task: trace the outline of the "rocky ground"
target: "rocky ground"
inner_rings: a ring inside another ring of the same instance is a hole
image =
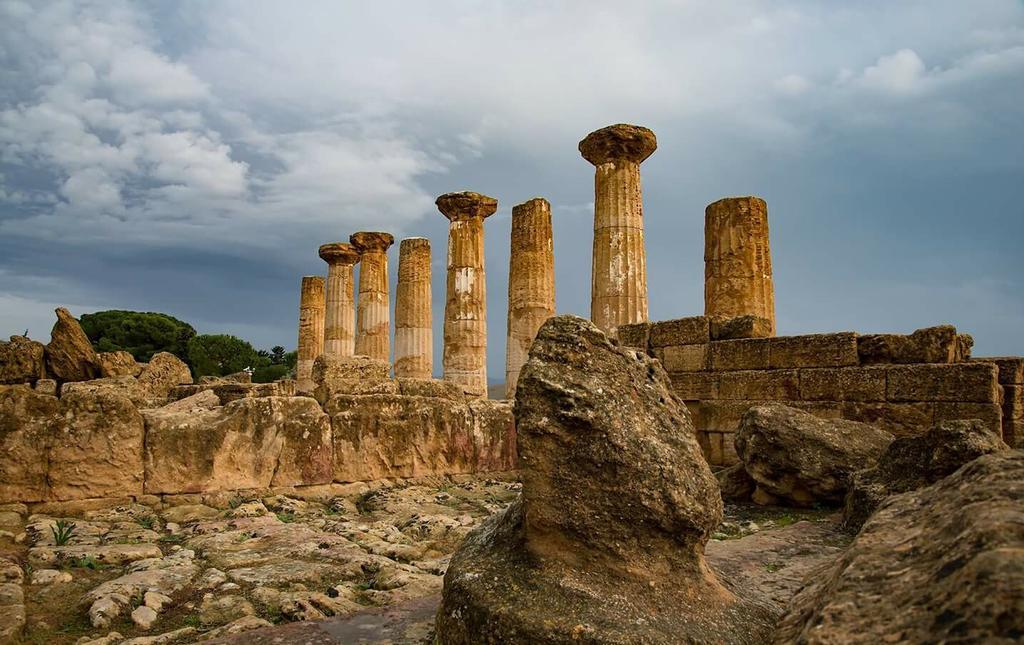
[[[0,515],[0,575],[13,597],[19,584],[27,623],[18,643],[187,643],[199,641],[233,642],[231,635],[244,631],[247,643],[429,642],[448,558],[462,538],[484,518],[506,506],[519,494],[519,483],[494,479],[440,480],[375,488],[362,487],[322,502],[285,497],[229,498],[225,509],[196,504],[160,508],[135,504],[78,513],[71,517],[25,513],[23,508],[7,507]],[[726,518],[706,550],[712,566],[738,572],[773,596],[791,596],[808,568],[836,554],[848,541],[829,512],[728,505]],[[54,534],[59,520],[74,525],[69,538]]]

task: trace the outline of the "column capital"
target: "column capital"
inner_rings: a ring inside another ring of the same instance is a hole
[[[361,253],[374,250],[379,251],[386,251],[394,242],[394,238],[391,234],[383,232],[366,232],[364,231],[355,233],[350,236],[350,241],[357,251]]]
[[[584,158],[595,166],[612,161],[623,160],[632,161],[639,164],[651,155],[657,147],[656,135],[649,128],[628,124],[615,124],[595,131],[586,136],[579,144],[579,151]]]
[[[420,248],[429,248],[430,244],[428,239],[423,237],[409,237],[401,240],[400,245],[400,250]]]
[[[319,246],[318,256],[330,265],[352,265],[358,263],[360,256],[359,252],[352,244],[340,242],[333,242]]]
[[[497,199],[478,193],[469,191],[445,193],[436,199],[436,205],[441,213],[447,217],[450,221],[470,219],[478,217],[482,219],[488,217],[497,211]]]

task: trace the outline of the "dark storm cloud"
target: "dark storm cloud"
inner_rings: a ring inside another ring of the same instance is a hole
[[[178,3],[0,2],[0,328],[45,337],[58,303],[83,311],[111,307],[165,311],[191,321],[202,331],[237,333],[262,346],[294,344],[299,277],[325,270],[314,249],[359,229],[429,237],[434,253],[435,329],[443,316],[445,221],[431,203],[443,191],[473,189],[499,198],[499,212],[486,223],[491,377],[503,376],[510,206],[537,195],[553,203],[558,310],[588,315],[594,169],[576,152],[576,142],[591,130],[618,121],[641,123],[656,130],[660,149],[642,166],[652,318],[661,319],[702,312],[703,207],[723,195],[758,194],[769,204],[780,332],[908,330],[950,321],[976,336],[976,353],[1024,353],[1021,245],[1024,225],[1019,189],[1024,183],[1024,9],[1018,2],[764,3],[739,0],[725,3],[650,2],[624,12],[616,3],[431,3],[430,7],[386,2],[352,8],[324,2],[295,13],[280,3],[219,1]],[[440,366],[440,331],[434,361]]]

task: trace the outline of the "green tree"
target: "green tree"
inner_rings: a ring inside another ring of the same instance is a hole
[[[287,365],[281,364],[272,364],[260,367],[255,369],[252,375],[252,381],[256,383],[268,383],[278,380],[287,376],[291,370]]]
[[[148,362],[155,353],[167,351],[188,362],[188,343],[196,334],[195,329],[190,325],[167,314],[151,312],[140,312],[117,310],[108,310],[80,316],[80,324],[97,351],[129,351],[138,361]]]
[[[269,365],[268,359],[260,357],[257,351],[248,342],[231,335],[196,335],[188,342],[188,355],[195,376],[223,376],[241,371],[247,368],[257,368]]]

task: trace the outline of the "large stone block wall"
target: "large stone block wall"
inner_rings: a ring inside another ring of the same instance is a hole
[[[139,407],[128,394],[115,388],[73,389],[59,397],[24,385],[0,386],[0,503],[45,503],[106,498],[138,498],[144,495],[176,495],[315,486],[382,479],[506,471],[516,469],[515,435],[510,403],[468,400],[435,381],[400,383],[392,394],[334,394],[323,407],[312,397],[280,395],[281,387],[221,383],[182,387],[170,397],[188,395],[160,407]]]
[[[898,436],[915,436],[940,420],[978,418],[1003,435],[1011,445],[1018,445],[1023,426],[1022,383],[1019,358],[968,360],[970,341],[950,327],[932,328],[914,336],[878,335],[865,336],[850,332],[782,337],[724,338],[730,334],[764,334],[756,319],[749,325],[728,325],[704,316],[633,325],[619,329],[619,342],[658,357],[672,379],[674,390],[691,412],[700,443],[710,463],[725,466],[737,461],[732,439],[744,411],[755,405],[776,401],[827,418],[839,418],[872,423]]]

